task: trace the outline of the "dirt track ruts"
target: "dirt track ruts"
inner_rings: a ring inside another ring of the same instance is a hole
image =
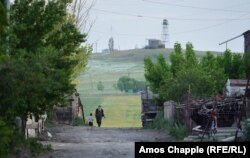
[[[53,135],[53,140],[49,142],[44,142],[52,145],[54,151],[41,156],[38,158],[47,158],[51,157],[56,158],[134,158],[134,142],[148,142],[150,141],[155,142],[166,141],[170,141],[173,139],[165,132],[161,132],[153,130],[137,128],[100,128],[96,127],[90,131],[89,127],[81,127],[65,126],[61,125],[50,129],[50,130]]]

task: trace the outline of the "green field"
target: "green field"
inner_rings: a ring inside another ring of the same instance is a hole
[[[116,84],[118,79],[123,76],[129,76],[136,79],[136,80],[145,81],[144,74],[144,66],[143,61],[146,56],[150,56],[154,61],[159,54],[163,54],[168,62],[171,49],[134,49],[136,50],[131,50],[115,52],[111,54],[104,53],[92,54],[85,71],[81,73],[81,74],[77,80],[77,89],[81,96],[82,101],[84,105],[85,115],[89,115],[90,112],[94,112],[95,108],[100,104],[105,108],[105,112],[107,117],[104,121],[104,127],[140,127],[141,125],[140,119],[141,107],[140,96],[137,94],[125,94],[119,91],[114,88],[114,84]],[[97,84],[100,80],[103,82],[104,88],[103,92],[97,91]],[[198,58],[206,53],[205,52],[197,51]]]
[[[98,105],[102,105],[103,109],[104,109],[105,117],[103,120],[102,126],[105,127],[141,127],[141,122],[140,117],[141,117],[140,113],[141,111],[140,100],[140,96],[106,96],[102,97],[91,97],[87,98],[82,102],[84,102],[85,112],[86,117],[91,113],[95,114],[94,113]],[[97,126],[96,122],[94,122],[94,126]]]

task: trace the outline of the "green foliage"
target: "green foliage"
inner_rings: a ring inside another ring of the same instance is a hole
[[[187,132],[184,126],[182,125],[178,122],[171,122],[165,119],[164,118],[163,112],[158,112],[154,120],[148,127],[149,128],[154,129],[163,130],[167,132],[168,131],[170,135],[177,139],[178,140],[182,140],[186,135],[187,137]]]
[[[144,60],[145,71],[144,75],[146,79],[149,83],[150,87],[153,92],[157,93],[157,92],[161,86],[165,78],[169,78],[171,74],[170,73],[170,68],[168,64],[166,62],[165,58],[162,54],[158,56],[157,61],[155,64],[152,61],[149,57],[146,57]]]
[[[52,147],[49,143],[49,145],[44,145],[37,141],[37,139],[32,138],[28,138],[30,139],[24,140],[23,147],[23,148],[28,149],[29,149],[31,153],[33,156],[37,156],[38,154],[50,151],[52,151]]]
[[[14,132],[12,128],[8,125],[0,118],[0,157],[2,157],[9,153],[9,152],[13,151],[13,147],[11,145],[13,142],[13,134]]]
[[[100,91],[103,91],[104,90],[104,86],[102,82],[103,81],[99,81],[97,85],[97,89]]]
[[[82,43],[86,41],[86,35],[81,33],[74,24],[72,17],[68,15],[67,10],[70,1],[57,1],[35,0],[29,0],[15,1],[11,8],[10,19],[7,32],[2,33],[6,23],[5,15],[3,13],[3,1],[1,0],[0,7],[0,67],[0,114],[1,118],[0,123],[0,132],[3,137],[2,141],[6,147],[11,144],[13,149],[19,143],[9,141],[12,137],[7,133],[14,132],[13,135],[18,135],[15,131],[15,117],[20,116],[24,122],[30,113],[34,114],[37,118],[46,111],[49,110],[59,103],[63,104],[67,102],[67,98],[74,90],[75,86],[73,80],[87,64],[88,57],[92,49],[90,46],[82,46]],[[35,152],[40,152],[41,146],[31,141],[29,147]],[[6,40],[8,34],[9,41]],[[5,48],[9,48],[7,52]]]
[[[178,72],[183,68],[184,64],[184,59],[181,46],[179,43],[175,43],[173,52],[171,52],[170,57],[171,62],[171,66],[170,68],[174,78],[175,77],[176,77]]]
[[[245,120],[244,126],[245,128],[243,132],[244,136],[244,141],[250,141],[250,126],[248,122],[246,121]]]
[[[3,32],[4,32],[7,25],[7,19],[6,10],[6,6],[5,2],[7,1],[4,0],[0,0],[0,37]]]
[[[169,134],[178,140],[183,140],[188,134],[186,129],[185,126],[184,126],[177,122],[178,123],[174,123],[172,127],[171,127],[169,132],[171,133]]]
[[[186,68],[195,67],[198,65],[198,61],[195,53],[193,49],[193,47],[191,43],[187,43],[186,46],[185,61],[186,59],[185,64],[185,66]]]
[[[73,120],[73,126],[83,126],[84,125],[84,121],[83,118],[79,117],[75,117]]]
[[[233,53],[229,50],[227,49],[224,53],[222,59],[219,59],[222,64],[223,69],[224,67],[224,72],[227,76],[228,78],[233,79],[238,79],[245,78],[246,76],[245,72],[243,71],[247,70],[244,66],[244,60],[241,54],[237,53]]]
[[[145,87],[146,83],[143,81],[138,81],[133,78],[131,78],[127,76],[123,76],[119,78],[117,82],[117,87],[120,91],[124,92],[123,91],[127,93],[127,92],[132,91],[135,93],[141,90],[145,89]]]
[[[185,100],[188,93],[190,92],[193,98],[209,97],[223,91],[227,78],[232,78],[236,79],[240,78],[244,78],[244,70],[248,70],[246,65],[249,64],[245,61],[245,66],[243,61],[248,58],[244,58],[239,54],[232,54],[230,50],[226,50],[223,56],[215,56],[209,52],[198,61],[197,57],[194,51],[191,43],[186,43],[186,51],[184,55],[182,52],[181,45],[177,42],[172,53],[171,51],[170,58],[171,65],[170,67],[170,72],[168,66],[163,56],[158,57],[158,61],[154,64],[150,58],[144,58],[145,73],[145,77],[149,84],[152,91],[157,94],[164,100],[168,100],[181,101]]]

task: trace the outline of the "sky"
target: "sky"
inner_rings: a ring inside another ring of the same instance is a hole
[[[167,29],[168,35],[168,41],[165,45],[169,48],[173,48],[175,42],[179,42],[185,49],[185,44],[190,41],[193,45],[195,50],[210,51],[225,51],[226,45],[220,45],[218,44],[239,35],[248,30],[250,30],[250,0],[95,0],[95,3],[90,13],[89,21],[95,21],[88,35],[88,43],[93,45],[94,52],[100,52],[104,49],[108,49],[108,42],[110,37],[114,37],[114,48],[120,50],[139,48],[143,48],[147,43],[147,39],[161,39],[162,29],[162,23],[163,19],[167,19],[169,24]],[[242,35],[241,37],[227,43],[227,48],[234,52],[244,52],[244,39]]]

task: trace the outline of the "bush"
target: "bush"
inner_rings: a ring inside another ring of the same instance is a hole
[[[30,138],[26,140],[24,144],[24,147],[30,150],[33,155],[35,155],[45,152],[50,151],[52,150],[52,146],[50,144],[48,145],[44,145],[37,141],[37,139],[31,138]]]
[[[174,123],[173,127],[170,128],[170,135],[177,139],[178,140],[180,140],[185,139],[183,138],[187,136],[187,131],[185,127],[184,126],[177,122],[178,123]]]
[[[250,127],[247,122],[246,120],[244,125],[245,127],[244,133],[243,131],[244,137],[245,142],[246,141],[250,141]]]
[[[14,133],[12,128],[9,126],[0,118],[0,157],[4,157],[5,156],[9,153],[13,151],[13,145],[12,147],[13,139],[13,133]]]
[[[83,118],[79,117],[77,117],[73,119],[73,126],[83,126],[84,124]]]
[[[187,136],[187,132],[185,128],[181,123],[177,122],[171,122],[165,119],[164,118],[163,112],[158,112],[158,113],[155,118],[153,122],[147,127],[151,129],[156,129],[166,131],[168,131],[170,135],[177,139],[177,140],[181,140],[185,137]]]

